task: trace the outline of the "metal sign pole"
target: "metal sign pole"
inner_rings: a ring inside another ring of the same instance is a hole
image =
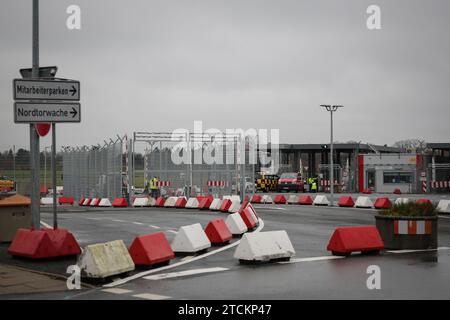
[[[52,122],[52,155],[51,159],[52,173],[53,197],[53,227],[55,230],[58,228],[57,217],[57,198],[56,177],[56,124]]]
[[[40,168],[39,137],[34,124],[29,124],[30,132],[30,156],[31,178],[31,201],[32,227],[35,229],[40,229],[40,189],[39,182]],[[39,78],[39,0],[33,0],[32,7],[32,78]]]

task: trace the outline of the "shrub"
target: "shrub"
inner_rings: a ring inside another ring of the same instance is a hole
[[[429,203],[419,204],[412,202],[407,203],[395,204],[389,209],[381,210],[380,215],[393,216],[413,217],[420,216],[436,216],[439,211],[435,206]]]

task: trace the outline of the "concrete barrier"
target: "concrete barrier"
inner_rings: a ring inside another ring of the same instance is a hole
[[[240,214],[238,213],[234,213],[229,215],[228,215],[225,221],[226,224],[228,228],[233,236],[238,236],[244,234],[248,229]]]
[[[196,197],[193,197],[189,198],[186,204],[185,208],[193,209],[197,209],[199,206],[199,202],[197,198]]]
[[[314,200],[313,204],[315,205],[322,206],[327,206],[331,204],[325,195],[317,195]]]
[[[271,196],[267,195],[263,195],[262,199],[262,203],[267,204],[272,204],[273,202],[273,200]]]
[[[176,209],[177,208],[185,208],[187,204],[187,202],[188,202],[186,198],[187,197],[182,196],[178,197],[178,198],[175,204]]]
[[[112,206],[115,207],[128,207],[128,203],[126,199],[124,198],[115,198],[113,201]]]
[[[356,204],[355,203],[353,199],[351,196],[341,196],[339,199],[338,206],[341,207],[352,207]]]
[[[298,204],[299,199],[299,195],[290,195],[287,200],[287,203],[290,204]]]
[[[214,199],[211,197],[204,197],[199,203],[198,209],[199,208],[201,210],[206,210],[210,209],[212,203]]]
[[[97,198],[93,198],[90,203],[89,206],[95,206],[97,201]]]
[[[313,201],[314,202],[312,198],[310,197],[312,196],[307,195],[304,195],[300,196],[298,200],[298,204],[303,205],[313,205]]]
[[[240,262],[267,262],[273,260],[288,260],[295,255],[295,251],[289,238],[285,230],[280,231],[274,231],[264,232],[248,233],[244,234],[234,254],[235,258],[239,259]]]
[[[186,226],[182,226],[178,231],[171,245],[172,249],[175,253],[195,253],[206,249],[211,247],[211,243],[208,238],[204,231],[199,223]]]
[[[99,204],[100,207],[110,207],[112,206],[110,200],[107,198],[102,198]]]
[[[170,197],[165,200],[164,207],[175,207],[176,202],[178,198],[179,197]]]
[[[136,237],[129,248],[129,252],[132,259],[135,265],[152,265],[164,263],[167,263],[176,256],[174,254],[169,244],[163,231],[151,234]]]
[[[84,202],[83,201],[83,206],[89,206],[92,200],[91,198],[86,198]]]
[[[285,196],[283,195],[276,195],[273,201],[276,204],[286,204],[287,201]]]
[[[228,198],[224,198],[221,203],[220,210],[222,212],[228,212],[229,208],[231,207],[232,201],[232,200]]]
[[[229,208],[228,207],[228,212],[231,213],[233,213],[238,212],[241,206],[240,201],[232,200],[231,199],[231,204]]]
[[[417,199],[416,202],[418,204],[425,204],[432,205],[432,203],[429,199],[423,198],[419,199]]]
[[[250,202],[253,203],[262,203],[262,195],[260,195],[254,194],[251,199]]]
[[[369,197],[363,196],[359,196],[356,201],[355,203],[355,207],[358,208],[372,208],[373,206],[373,204]]]
[[[43,197],[45,198],[41,198],[40,203],[42,205],[52,205],[53,203],[53,198],[51,197]]]
[[[358,226],[356,227],[340,227],[336,228],[329,241],[327,248],[327,250],[332,252],[333,255],[348,255],[354,252],[372,252],[377,253],[385,247],[377,228],[374,226]]]
[[[96,200],[91,202],[91,206],[98,207],[102,199],[100,198],[96,198]]]
[[[440,212],[445,213],[450,213],[450,200],[445,200],[441,199],[438,204],[437,209],[439,209]]]
[[[133,207],[145,207],[150,206],[149,202],[149,198],[147,197],[137,197],[139,198],[135,198],[133,202]]]
[[[406,204],[410,202],[410,199],[408,198],[397,198],[394,203],[396,204],[394,205],[405,204]]]
[[[72,197],[59,197],[58,199],[58,203],[61,205],[73,205],[74,203],[74,198]]]
[[[122,239],[109,242],[89,245],[84,248],[82,254],[79,256],[77,264],[81,271],[82,276],[90,278],[104,278],[120,274],[131,271],[135,269],[135,265]]]
[[[164,207],[165,201],[166,201],[164,197],[159,197],[156,199],[155,206],[158,207]]]
[[[209,222],[205,229],[205,233],[212,245],[213,244],[223,244],[227,243],[232,239],[232,235],[225,222],[223,219],[217,219]]]
[[[243,210],[244,211],[239,212],[240,215],[242,219],[246,225],[248,229],[249,230],[253,230],[257,226],[259,221],[258,220],[254,215],[249,207],[248,207]]]
[[[392,207],[392,204],[389,198],[385,197],[381,197],[377,198],[374,204],[374,208],[377,209],[388,209]]]
[[[217,198],[214,198],[209,208],[210,210],[215,211],[219,211],[221,206],[222,200]]]
[[[85,199],[83,196],[81,199],[80,197],[78,204],[79,206],[83,206],[83,204],[85,200]]]

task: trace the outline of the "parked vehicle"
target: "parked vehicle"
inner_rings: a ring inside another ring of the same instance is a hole
[[[275,175],[260,175],[256,177],[255,182],[255,187],[256,191],[268,192],[273,191],[277,191],[279,176]]]
[[[290,172],[286,173],[281,174],[280,178],[278,181],[278,189],[277,187],[278,192],[288,191],[288,192],[292,191],[297,192],[304,192],[304,183],[303,181],[300,173]]]

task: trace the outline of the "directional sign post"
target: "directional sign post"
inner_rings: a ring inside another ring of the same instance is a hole
[[[81,120],[81,112],[79,103],[62,102],[48,102],[44,103],[38,102],[16,102],[14,105],[14,123],[54,123],[58,122],[73,123],[79,123]]]
[[[80,101],[80,85],[79,81],[57,79],[53,80],[31,79],[13,79],[13,86],[14,100],[55,100],[76,101]]]

